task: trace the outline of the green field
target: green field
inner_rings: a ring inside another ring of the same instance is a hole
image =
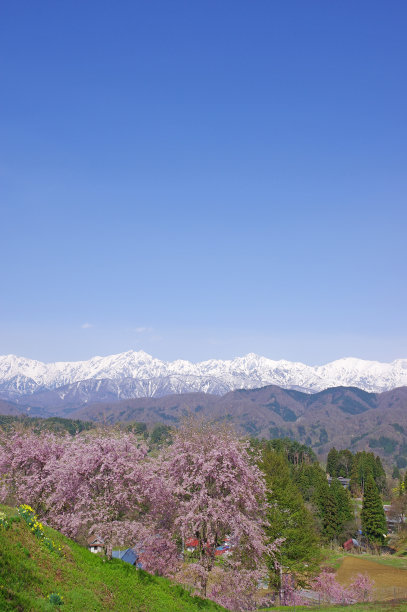
[[[153,576],[118,560],[106,561],[50,528],[45,528],[45,534],[58,545],[62,546],[63,557],[46,549],[12,509],[0,505],[0,509],[9,517],[15,515],[8,530],[0,526],[0,611],[49,611],[57,609],[69,611],[95,611],[104,610],[148,612],[184,612],[224,610],[211,601],[191,596],[180,586],[172,583],[166,579]],[[47,599],[51,593],[57,593],[63,596],[64,604],[60,606],[52,605]]]

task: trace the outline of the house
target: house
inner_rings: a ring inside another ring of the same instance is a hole
[[[215,552],[215,556],[223,555],[227,555],[231,553],[230,549],[233,548],[230,541],[230,537],[224,537],[223,545],[216,547]],[[190,537],[186,539],[185,543],[185,547],[188,552],[194,552],[197,548],[199,543],[197,538]],[[206,545],[208,549],[210,546],[208,542]]]
[[[104,540],[99,536],[97,536],[93,535],[89,537],[87,541],[88,545],[88,549],[93,553],[97,553],[104,552]]]
[[[186,550],[189,552],[194,552],[198,546],[198,540],[199,539],[190,537],[186,539],[185,544]]]
[[[398,512],[396,508],[386,504],[383,507],[386,519],[387,527],[389,532],[394,532],[399,530],[406,522],[406,518],[403,513]]]
[[[121,560],[132,565],[136,565],[137,567],[141,567],[141,563],[138,563],[138,555],[134,548],[129,548],[125,550],[112,550],[112,558],[120,559]]]
[[[339,476],[337,479],[344,488],[347,489],[349,488],[350,479]],[[331,485],[333,479],[328,473],[327,478],[329,486]]]
[[[219,546],[215,549],[215,556],[221,556],[219,555],[229,556],[231,553],[229,545],[223,544],[225,545]]]

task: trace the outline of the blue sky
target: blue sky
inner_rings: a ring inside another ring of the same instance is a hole
[[[45,360],[77,359],[141,348],[163,359],[227,358],[251,352],[314,364],[348,355],[385,361],[407,356],[406,290],[407,98],[407,7],[405,2],[291,1],[112,1],[31,2],[3,2],[0,11],[0,167],[2,287],[0,301],[0,354],[13,353]]]

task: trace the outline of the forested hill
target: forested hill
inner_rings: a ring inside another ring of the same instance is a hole
[[[252,436],[268,438],[289,437],[313,447],[320,457],[324,457],[332,446],[356,450],[372,450],[383,458],[388,465],[396,464],[401,468],[407,467],[407,386],[379,394],[366,392],[353,387],[336,387],[313,394],[308,394],[275,386],[269,386],[258,389],[233,391],[222,396],[200,393],[170,395],[159,398],[142,398],[70,407],[69,411],[62,408],[47,411],[43,416],[55,415],[108,424],[137,421],[149,424],[160,423],[176,425],[180,418],[189,413],[198,414],[207,418],[232,422],[243,432]],[[14,414],[27,412],[22,406],[10,405]],[[9,414],[7,402],[0,408],[3,413]],[[39,414],[32,406],[30,414]]]
[[[348,447],[354,450],[373,450],[389,463],[398,463],[402,469],[407,465],[407,386],[380,394],[368,393],[356,388],[338,387],[311,394],[271,386],[253,390],[241,390],[228,393],[221,397],[205,394],[187,394],[167,396],[162,398],[127,400],[109,404],[93,404],[71,414],[76,418],[109,423],[135,420],[149,423],[160,422],[173,425],[184,415],[191,412],[207,417],[234,422],[244,432],[252,436],[269,438],[289,437],[311,446],[321,456],[325,456],[331,447],[343,448]]]

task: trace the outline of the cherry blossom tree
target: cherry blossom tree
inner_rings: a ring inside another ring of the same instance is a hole
[[[4,500],[31,504],[42,520],[82,543],[90,531],[104,538],[110,555],[113,545],[136,546],[146,571],[174,577],[192,586],[201,593],[238,610],[253,607],[256,602],[257,583],[268,574],[264,564],[264,554],[273,555],[277,549],[278,541],[265,545],[266,489],[262,474],[247,443],[238,439],[230,430],[207,424],[184,423],[174,435],[173,444],[163,449],[157,460],[149,456],[146,444],[133,434],[114,431],[83,432],[74,436],[60,436],[49,433],[19,433],[0,437],[0,497]],[[191,564],[181,557],[181,542],[192,536],[198,540],[196,557]],[[231,544],[229,559],[216,561],[215,552],[227,536]]]
[[[65,451],[67,440],[63,437],[58,437],[50,433],[44,433],[40,435],[35,435],[31,432],[22,433],[18,432],[10,435],[0,431],[0,496],[3,501],[28,503],[35,507],[37,511],[46,506],[46,501],[50,491],[50,481],[52,474],[49,469],[50,463],[63,455]]]
[[[194,576],[195,584],[202,595],[206,596],[208,583],[215,566],[215,550],[228,535],[233,547],[233,561],[241,563],[241,569],[256,571],[263,570],[264,554],[274,554],[277,545],[265,546],[266,489],[263,476],[249,450],[249,444],[238,439],[231,430],[203,422],[187,421],[178,430],[171,445],[161,457],[160,470],[170,484],[176,500],[176,515],[174,519],[173,533],[184,540],[192,536],[198,541],[197,558],[186,572]]]
[[[337,581],[333,572],[325,570],[316,577],[313,585],[313,589],[322,595],[323,599],[330,603],[345,604],[349,604],[371,600],[373,585],[373,581],[366,575],[358,574],[353,582],[346,588]]]
[[[259,596],[259,584],[264,577],[264,572],[257,570],[249,570],[237,565],[230,568],[222,566],[215,566],[212,571],[210,581],[208,585],[208,597],[228,609],[238,612],[246,612],[250,610],[256,610],[260,606],[267,606],[270,602],[268,597],[263,597]]]
[[[133,434],[91,433],[60,437],[50,433],[36,435],[32,433],[18,434],[2,440],[0,446],[0,472],[2,476],[2,497],[13,495],[17,503],[28,503],[34,507],[42,519],[69,536],[82,539],[90,532],[95,532],[106,540],[109,557],[113,545],[127,545],[145,541],[164,530],[169,519],[171,495],[167,490],[165,483],[158,479],[147,456],[147,446]]]

